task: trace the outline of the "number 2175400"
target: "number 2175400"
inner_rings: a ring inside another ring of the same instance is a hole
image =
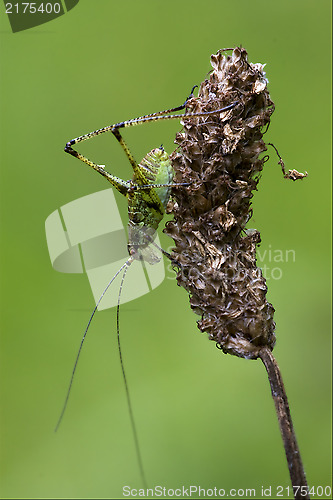
[[[25,3],[25,2],[19,3],[6,3],[5,6],[7,14],[28,14],[43,13],[50,14],[54,13],[55,14],[59,14],[62,9],[60,2],[52,3],[43,3],[29,2]]]

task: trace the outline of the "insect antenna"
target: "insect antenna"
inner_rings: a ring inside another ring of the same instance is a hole
[[[129,266],[133,261],[133,259],[131,256],[119,269],[109,282],[99,298],[95,306],[88,322],[78,350],[71,377],[66,396],[64,404],[59,418],[55,428],[55,432],[57,432],[64,415],[68,402],[73,382],[77,367],[79,359],[86,336],[91,323],[94,316],[101,301],[109,288],[115,279],[126,266],[125,272]]]
[[[128,408],[131,424],[134,440],[137,458],[138,463],[140,471],[141,478],[145,489],[147,489],[147,484],[144,471],[143,465],[138,438],[130,396],[124,364],[121,347],[120,338],[120,302],[122,290],[126,274],[130,264],[134,261],[129,259],[126,264],[127,264],[123,274],[119,290],[117,306],[117,337],[119,357],[121,366],[122,374],[124,382],[127,401]]]

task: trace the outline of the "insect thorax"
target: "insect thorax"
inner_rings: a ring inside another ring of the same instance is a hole
[[[152,150],[145,156],[139,165],[139,174],[134,176],[132,181],[134,190],[128,194],[128,208],[129,222],[128,227],[129,245],[128,243],[129,251],[140,252],[151,243],[155,232],[164,215],[166,206],[170,198],[171,186],[168,185],[172,183],[174,172],[168,155],[162,147]],[[161,185],[159,184],[167,185],[162,187],[148,187],[151,185]]]
[[[170,197],[171,189],[170,184],[173,182],[174,172],[169,156],[162,147],[151,150],[142,160],[139,166],[147,180],[149,184],[162,184],[167,186],[159,188],[154,188],[159,197],[164,209],[165,209]]]
[[[170,197],[171,187],[168,185],[172,183],[174,172],[168,155],[163,148],[156,148],[149,152],[143,159],[139,165],[140,176],[134,175],[132,182],[135,188],[132,193],[130,192],[128,196],[128,209],[129,221],[133,224],[139,224],[143,226],[150,227],[156,230],[165,213],[166,206]],[[167,186],[156,188],[148,186],[153,185],[161,185],[162,184]]]

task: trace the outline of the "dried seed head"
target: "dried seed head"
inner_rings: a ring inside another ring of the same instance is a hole
[[[275,342],[273,314],[275,309],[266,299],[267,287],[260,268],[256,267],[256,247],[260,241],[260,233],[256,231],[246,231],[245,226],[251,217],[251,199],[259,181],[259,176],[266,159],[258,156],[267,149],[262,138],[264,129],[268,127],[274,108],[267,89],[267,81],[262,64],[250,64],[247,59],[247,52],[241,48],[235,48],[230,56],[226,56],[220,51],[211,57],[212,71],[209,79],[201,84],[198,98],[192,98],[188,103],[188,112],[203,112],[222,108],[236,102],[235,107],[220,114],[183,119],[184,130],[176,136],[176,142],[181,148],[173,154],[172,161],[176,173],[175,183],[191,183],[187,188],[174,190],[174,199],[167,208],[174,213],[174,220],[167,224],[165,232],[173,238],[176,246],[171,256],[179,266],[177,282],[190,293],[190,305],[201,317],[197,326],[226,353],[246,358],[257,358],[261,348],[266,346],[273,350]]]

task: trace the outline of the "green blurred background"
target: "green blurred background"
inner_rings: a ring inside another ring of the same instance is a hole
[[[46,216],[67,202],[108,187],[104,179],[62,151],[66,140],[112,123],[181,104],[194,84],[199,84],[210,69],[210,55],[219,49],[241,44],[248,50],[250,61],[266,63],[269,88],[276,107],[266,139],[277,145],[288,167],[309,172],[307,180],[295,183],[283,179],[272,149],[253,203],[254,213],[250,226],[261,230],[261,253],[268,251],[262,265],[281,268],[282,279],[275,279],[268,273],[269,299],[276,309],[277,343],[274,352],[284,377],[297,435],[310,487],[331,484],[330,205],[330,141],[331,3],[327,0],[282,0],[278,2],[260,0],[152,1],[81,0],[73,10],[48,24],[13,34],[1,3],[0,45],[1,142],[1,498],[25,498],[115,498],[122,495],[122,486],[141,487],[116,345],[114,308],[97,314],[83,352],[67,413],[58,434],[54,432],[78,346],[94,303],[86,276],[56,273],[50,264],[44,230]],[[121,331],[124,356],[148,484],[173,488],[196,485],[206,488],[256,488],[256,498],[261,498],[261,486],[268,487],[289,486],[289,477],[267,377],[262,363],[225,356],[195,328],[197,318],[189,308],[187,295],[168,270],[166,281],[152,292],[121,307]],[[169,152],[180,123],[172,121],[126,130],[126,138],[138,160],[161,142]],[[131,176],[130,168],[117,142],[107,135],[85,143],[80,150],[125,180]],[[267,256],[269,250],[295,250],[295,261],[272,263]],[[164,249],[172,245],[172,240],[162,235]],[[126,215],[126,202],[118,197],[120,207]]]

